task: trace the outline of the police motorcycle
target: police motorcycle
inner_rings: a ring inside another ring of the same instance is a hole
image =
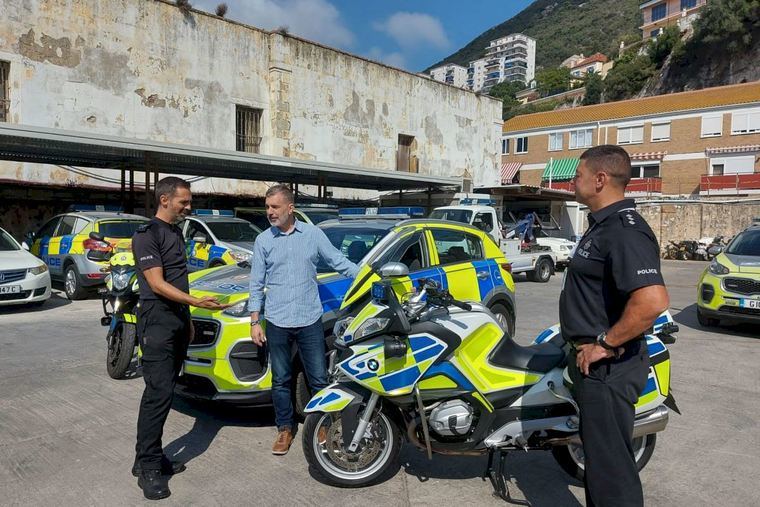
[[[334,350],[330,354],[331,385],[314,395],[305,408],[307,415],[302,432],[304,455],[319,482],[341,487],[361,487],[383,480],[396,472],[402,438],[426,452],[448,455],[488,455],[488,463],[483,479],[489,479],[496,495],[509,502],[525,503],[510,497],[503,471],[507,454],[511,450],[550,450],[563,469],[575,478],[583,478],[584,455],[579,435],[579,411],[571,393],[571,382],[566,368],[571,346],[563,340],[558,324],[542,332],[529,347],[520,346],[504,331],[489,310],[480,304],[457,301],[432,281],[421,279],[419,289],[401,303],[393,288],[398,278],[409,274],[405,265],[391,262],[380,269],[381,281],[373,283],[370,302],[356,315],[336,322]],[[665,429],[670,408],[679,412],[669,388],[670,366],[669,353],[664,343],[673,343],[678,329],[668,312],[661,315],[646,338],[651,361],[648,383],[636,406],[633,448],[639,470],[645,466],[654,451],[657,433]]]
[[[98,233],[92,231],[90,238],[105,244],[101,250],[110,255],[107,275],[105,279],[105,288],[101,289],[103,309],[105,316],[101,318],[101,325],[108,327],[106,338],[107,348],[106,368],[110,377],[114,379],[124,378],[134,355],[137,339],[136,322],[137,324],[136,309],[139,298],[139,291],[136,268],[133,255],[130,247],[124,250],[110,244]]]

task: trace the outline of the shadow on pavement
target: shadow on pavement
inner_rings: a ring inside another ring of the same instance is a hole
[[[679,312],[673,316],[675,322],[682,326],[697,330],[729,335],[740,337],[757,338],[760,336],[757,332],[752,332],[756,326],[744,323],[739,324],[722,321],[719,327],[706,327],[699,324],[697,318],[697,304],[695,303],[684,308]],[[679,310],[676,308],[671,308],[671,310]]]
[[[274,426],[274,415],[271,407],[244,408],[208,402],[195,402],[175,395],[172,408],[184,414],[195,418],[194,424],[189,432],[164,446],[164,452],[171,460],[187,463],[205,452],[221,429],[226,426],[251,427]]]
[[[20,305],[16,305],[0,306],[0,315],[7,314],[33,314],[43,312],[68,305],[72,303],[65,295],[60,295],[56,292],[52,292],[51,297],[41,304],[37,303],[32,303]]]
[[[544,453],[535,452],[527,454],[522,452],[513,452],[507,458],[505,469],[509,490],[513,498],[523,498],[536,505],[570,506],[575,507],[581,505],[569,488],[570,485],[582,487],[581,483],[563,473],[548,452]],[[433,455],[433,460],[428,460],[424,451],[420,451],[408,444],[402,448],[401,457],[402,467],[406,473],[417,478],[421,483],[431,479],[456,480],[479,478],[483,476],[487,463],[487,456],[451,456]],[[492,490],[491,483],[487,479],[482,483],[483,487]]]

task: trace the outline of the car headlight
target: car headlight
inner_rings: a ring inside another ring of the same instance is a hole
[[[112,279],[112,283],[115,290],[122,290],[127,287],[132,276],[132,271],[121,271],[119,272],[111,272]]]
[[[248,305],[248,300],[243,300],[239,302],[224,310],[222,313],[236,318],[240,318],[245,317],[250,315],[247,305]]]
[[[357,340],[374,333],[380,332],[386,328],[390,322],[390,318],[380,318],[377,317],[368,319],[363,323],[362,323],[354,334],[354,340]]]
[[[716,275],[724,275],[729,273],[731,271],[727,267],[721,264],[717,260],[713,260],[708,268],[709,272]]]
[[[239,250],[230,250],[229,252],[231,256],[236,262],[240,262],[249,261],[251,257],[251,254],[247,252]]]
[[[34,275],[39,275],[48,271],[48,268],[46,264],[39,264],[41,265],[31,268],[28,269],[28,273]]]

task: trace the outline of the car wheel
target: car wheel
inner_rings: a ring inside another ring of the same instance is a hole
[[[81,285],[79,272],[74,264],[70,264],[65,268],[64,277],[64,290],[68,299],[71,300],[80,300],[86,298],[86,290]]]
[[[502,303],[494,303],[489,309],[494,315],[497,321],[502,328],[504,330],[508,333],[510,337],[514,337],[515,325],[515,318],[513,313],[507,306]]]
[[[305,410],[307,405],[311,398],[311,394],[303,367],[294,369],[293,394],[293,404],[295,413],[301,418],[305,418],[306,414]]]
[[[535,282],[544,283],[548,282],[551,276],[553,271],[553,267],[552,262],[550,259],[544,257],[539,259],[535,266],[534,270],[527,273],[528,279]]]
[[[717,327],[720,322],[718,319],[708,317],[704,315],[698,307],[697,312],[697,319],[699,324],[703,327]]]

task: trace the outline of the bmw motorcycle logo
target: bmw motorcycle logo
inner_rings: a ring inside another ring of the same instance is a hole
[[[374,372],[378,370],[379,366],[378,360],[372,359],[368,361],[367,365],[369,370]]]

